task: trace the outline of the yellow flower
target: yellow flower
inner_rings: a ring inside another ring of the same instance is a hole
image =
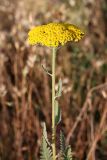
[[[54,47],[58,47],[58,46],[66,44],[66,43],[71,41],[75,41],[75,42],[80,40],[83,37],[84,33],[77,27],[71,24],[63,23],[50,23],[46,25],[43,25],[35,27],[29,31],[28,36],[28,40],[31,45],[40,44],[44,45],[50,47],[48,46]]]

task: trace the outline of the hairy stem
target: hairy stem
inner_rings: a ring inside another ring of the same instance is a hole
[[[57,159],[55,158],[56,156],[56,134],[55,119],[55,65],[56,51],[58,49],[54,48],[53,47],[52,56],[52,145],[53,159],[53,160]]]

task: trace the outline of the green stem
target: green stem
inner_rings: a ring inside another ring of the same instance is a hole
[[[52,56],[52,145],[53,159],[53,160],[57,159],[55,158],[56,156],[56,134],[55,119],[55,65],[56,51],[58,49],[54,48],[53,47]]]

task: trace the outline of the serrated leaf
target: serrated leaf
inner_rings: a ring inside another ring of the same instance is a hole
[[[48,144],[46,138],[47,140],[47,135],[46,126],[44,122],[43,127],[43,129],[42,142],[40,150],[40,160],[52,160],[52,150]]]
[[[63,157],[65,150],[65,139],[64,135],[62,131],[60,131],[60,153]]]
[[[72,160],[72,154],[71,147],[69,145],[66,149],[65,153],[65,157],[64,160]]]
[[[40,160],[52,160],[52,152],[50,147],[48,147],[47,143],[43,135],[42,139],[42,143],[40,151]]]
[[[65,144],[65,138],[63,133],[61,130],[60,135],[60,159],[63,160],[72,160],[72,156],[71,147],[69,146],[66,147]]]
[[[55,124],[57,125],[61,120],[61,113],[60,108],[58,104],[58,102],[59,101],[55,100]]]
[[[49,146],[50,145],[51,145],[48,139],[47,134],[46,125],[44,121],[43,126],[43,134],[45,139]]]
[[[62,94],[62,80],[60,78],[58,84],[58,89],[56,95],[56,97],[60,97]]]

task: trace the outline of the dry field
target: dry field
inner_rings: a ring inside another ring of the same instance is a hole
[[[58,50],[56,76],[56,86],[59,78],[61,77],[63,86],[63,93],[60,99],[60,105],[62,112],[62,122],[58,125],[58,131],[61,127],[66,137],[66,142],[71,144],[74,160],[107,160],[107,4],[106,0],[28,0],[0,0],[0,160],[39,160],[39,152],[41,141],[42,129],[41,124],[45,121],[47,125],[48,132],[50,138],[51,132],[51,84],[50,78],[43,70],[41,66],[42,64],[46,66],[51,73],[51,49],[39,46],[30,46],[27,41],[27,35],[30,28],[36,25],[45,24],[49,22],[67,22],[75,24],[85,31],[85,37],[81,42],[74,44],[75,43],[70,43]],[[57,143],[57,148],[59,148],[59,143]],[[57,137],[59,139],[58,134]]]

